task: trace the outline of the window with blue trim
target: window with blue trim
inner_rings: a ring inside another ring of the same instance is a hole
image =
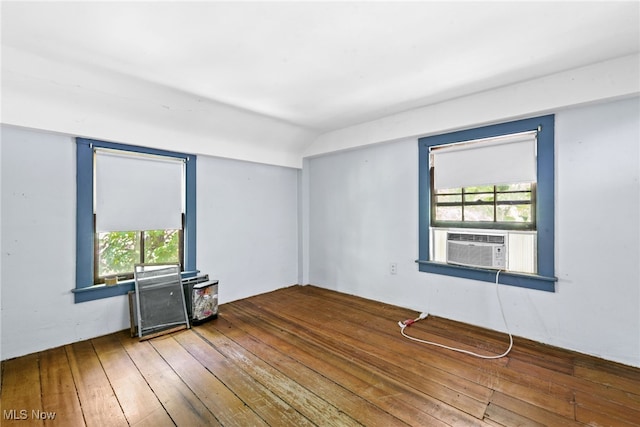
[[[498,269],[500,283],[547,291],[555,291],[554,243],[554,115],[539,117],[444,134],[419,139],[419,271],[484,281],[495,282]]]
[[[180,264],[185,275],[195,272],[196,248],[196,199],[196,159],[194,155],[81,138],[77,138],[77,226],[76,245],[77,251],[75,301],[80,302],[125,294],[134,289],[133,276],[133,266],[138,263],[175,262]],[[157,179],[149,179],[150,174]]]

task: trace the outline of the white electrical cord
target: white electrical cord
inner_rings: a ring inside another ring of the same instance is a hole
[[[513,346],[513,337],[509,330],[502,304],[499,291],[499,278],[500,270],[498,270],[496,274],[496,292],[499,303],[500,309],[505,327],[509,336],[510,343],[508,349],[503,353],[499,355],[493,356],[482,355],[471,351],[452,347],[437,343],[412,337],[405,333],[405,329],[412,324],[427,317],[427,313],[423,313],[417,318],[404,321],[399,321],[398,323],[401,329],[401,334],[405,337],[411,340],[425,344],[431,345],[458,352],[484,359],[498,359],[506,356],[511,350]]]

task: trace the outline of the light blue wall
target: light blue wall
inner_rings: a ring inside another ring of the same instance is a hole
[[[198,268],[221,281],[219,289],[221,302],[239,299],[298,283],[298,169],[201,156],[198,160],[197,210],[198,214]]]
[[[640,138],[640,105],[638,98],[549,112],[556,114],[556,275],[559,279],[556,294],[502,286],[500,290],[510,328],[517,335],[640,367]],[[308,159],[309,228],[309,282],[316,285],[498,330],[504,330],[493,284],[418,272],[414,262],[418,256],[418,169],[417,142],[414,138],[316,157]],[[398,263],[397,275],[390,274],[391,262]]]
[[[412,297],[401,288],[401,275],[392,276],[388,274],[390,262],[397,262],[400,272],[414,270],[417,257],[417,216],[418,212],[417,189],[417,140],[409,140],[333,154],[311,159],[307,171],[309,175],[309,277],[310,283],[387,302],[393,300],[403,306],[411,305]]]

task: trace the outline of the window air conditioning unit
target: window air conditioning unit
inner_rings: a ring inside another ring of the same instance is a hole
[[[506,269],[506,235],[501,235],[479,234],[456,232],[447,232],[447,263],[474,267],[494,269]]]

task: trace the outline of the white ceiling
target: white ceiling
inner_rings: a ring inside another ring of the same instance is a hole
[[[95,66],[170,87],[198,97],[224,103],[322,133],[426,105],[626,55],[640,51],[640,2],[478,2],[231,2],[2,2],[2,45],[81,67]]]

